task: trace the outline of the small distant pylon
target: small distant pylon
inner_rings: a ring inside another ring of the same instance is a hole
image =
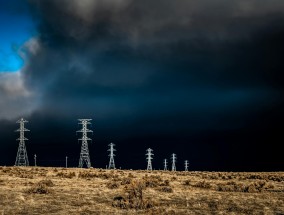
[[[37,164],[37,156],[38,155],[34,154],[34,165],[36,168]]]
[[[116,149],[114,149],[115,144],[111,143],[110,142],[108,151],[110,152],[109,157],[110,157],[108,169],[115,169],[115,168],[114,155],[115,157],[114,151],[116,151]]]
[[[147,164],[147,170],[151,171],[152,169],[152,161],[153,157],[151,157],[155,154],[151,153],[154,151],[150,148],[149,147],[146,151],[147,153],[146,154],[147,158],[146,156]]]
[[[185,160],[185,171],[189,171],[188,170],[189,163],[188,160]]]
[[[29,130],[25,128],[25,123],[29,122],[27,121],[22,118],[16,122],[20,124],[20,128],[16,130],[16,132],[20,132],[20,136],[17,140],[19,141],[19,145],[16,159],[15,166],[29,166],[29,164],[26,147],[25,145],[25,141],[29,139],[25,138],[25,134],[24,136],[25,131],[29,131]]]
[[[164,163],[163,161],[164,165],[164,171],[167,171],[168,170],[167,166],[168,162],[167,164],[167,159],[164,159]]]
[[[82,137],[79,139],[77,140],[82,141],[80,156],[79,163],[79,168],[82,168],[84,163],[86,163],[87,168],[90,168],[91,166],[90,158],[89,154],[88,143],[89,139],[91,141],[92,139],[87,136],[88,133],[93,132],[92,130],[88,129],[88,125],[92,123],[90,121],[93,119],[78,119],[79,123],[80,124],[82,125],[82,129],[77,131],[82,133]]]
[[[175,165],[177,157],[176,158],[176,154],[173,153],[171,157],[172,163],[172,171],[176,171],[176,165]]]

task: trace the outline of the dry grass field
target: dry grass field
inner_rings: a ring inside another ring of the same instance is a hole
[[[28,215],[35,214],[106,214],[274,214],[284,214],[284,172],[249,173],[229,172],[196,172],[142,171],[120,170],[61,168],[29,167],[0,167],[0,215],[24,214]]]

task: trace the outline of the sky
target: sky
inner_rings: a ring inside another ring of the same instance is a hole
[[[37,164],[45,166],[65,166],[65,156],[69,157],[70,166],[78,166],[80,147],[76,133],[79,128],[77,118],[93,118],[93,141],[89,144],[92,167],[104,168],[108,162],[107,145],[111,142],[116,144],[117,154],[116,159],[117,167],[128,169],[146,169],[145,153],[147,148],[152,148],[154,153],[153,168],[162,169],[163,159],[169,159],[172,152],[177,154],[177,170],[183,170],[184,160],[188,160],[190,170],[231,171],[276,171],[283,170],[284,163],[281,152],[281,146],[283,142],[284,96],[283,84],[284,22],[284,2],[280,0],[202,0],[198,1],[186,0],[177,1],[167,0],[145,1],[123,0],[27,0],[0,1],[0,138],[0,165],[14,165],[18,144],[16,140],[17,119],[23,117],[29,121],[27,127],[31,130],[27,135],[29,140],[26,144],[30,163],[33,163],[33,155],[37,153]]]

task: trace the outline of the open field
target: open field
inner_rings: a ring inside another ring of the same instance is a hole
[[[194,172],[142,171],[91,169],[31,167],[0,167],[0,215],[25,214],[100,214],[280,214],[284,214],[284,172],[249,173],[229,172]]]

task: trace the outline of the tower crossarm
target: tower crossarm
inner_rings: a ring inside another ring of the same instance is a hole
[[[28,123],[28,121],[22,118],[15,123]]]
[[[23,141],[28,140],[28,139],[24,137],[21,137],[16,139],[18,141]]]
[[[26,131],[30,131],[30,130],[25,128],[21,128],[14,131],[17,132],[21,132]]]
[[[88,129],[83,129],[76,131],[79,132],[84,133],[87,132],[94,132],[92,130]]]
[[[78,140],[82,141],[89,140],[93,140],[91,138],[85,137],[83,138],[79,138]]]

